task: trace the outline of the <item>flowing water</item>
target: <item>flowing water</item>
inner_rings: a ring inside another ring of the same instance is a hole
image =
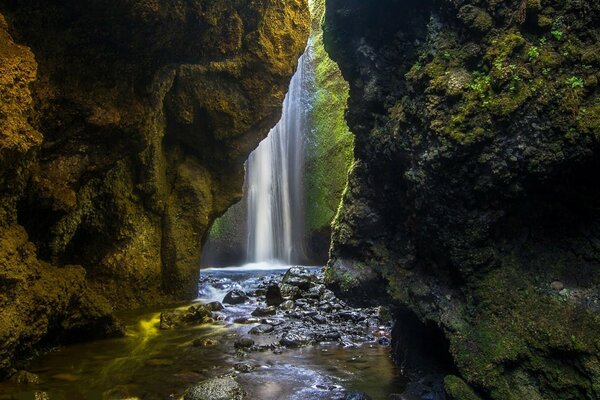
[[[238,375],[236,379],[248,394],[246,398],[251,400],[304,399],[337,399],[347,390],[358,390],[366,392],[374,399],[387,399],[390,393],[400,393],[404,383],[389,358],[389,347],[367,344],[346,349],[338,343],[285,350],[281,355],[270,351],[253,352],[241,357],[233,347],[235,339],[246,334],[255,324],[237,324],[233,320],[249,315],[257,306],[256,300],[251,299],[247,303],[237,306],[228,306],[219,313],[220,319],[213,324],[169,330],[159,330],[159,314],[162,309],[122,316],[127,325],[127,337],[98,341],[64,347],[51,352],[35,360],[29,367],[29,371],[38,374],[41,380],[40,385],[19,385],[6,382],[0,384],[0,399],[33,400],[35,391],[45,391],[51,400],[102,399],[175,399],[180,397],[188,387],[205,379],[232,372],[232,367],[241,362],[249,362],[259,367],[255,371]],[[200,286],[200,301],[222,300],[228,290],[237,288],[252,292],[264,276],[282,274],[283,267],[274,269],[265,264],[241,268],[207,270],[203,274],[207,283]],[[213,347],[193,347],[192,342],[199,338],[213,338],[219,343]]]
[[[268,136],[249,157],[246,165],[247,229],[248,234],[247,245],[247,262],[282,262],[288,265],[301,262],[303,258],[303,228],[304,224],[303,199],[303,180],[306,120],[306,102],[308,98],[304,56],[299,59],[297,71],[293,77],[283,107],[282,118]]]

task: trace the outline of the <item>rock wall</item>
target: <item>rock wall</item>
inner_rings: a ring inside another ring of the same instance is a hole
[[[213,220],[241,197],[244,159],[278,120],[285,92],[307,39],[310,20],[305,0],[209,1],[88,0],[74,1],[0,0],[0,40],[0,234],[0,343],[0,368],[4,373],[16,357],[24,357],[39,343],[89,331],[119,332],[116,322],[110,315],[112,308],[132,307],[195,297],[202,243]]]
[[[399,315],[416,316],[417,321],[445,338],[438,351],[451,356],[452,366],[447,369],[446,390],[451,399],[600,399],[600,255],[600,188],[596,182],[600,169],[600,100],[598,84],[600,65],[600,4],[594,1],[522,0],[499,1],[485,0],[382,0],[376,4],[359,0],[327,0],[326,46],[350,85],[348,123],[355,136],[355,161],[341,207],[334,224],[333,242],[327,272],[328,280],[355,299],[371,297],[385,285],[387,293],[377,300],[396,305]],[[400,361],[409,360],[401,333],[395,343]],[[414,318],[402,318],[396,331],[411,331],[409,325]]]

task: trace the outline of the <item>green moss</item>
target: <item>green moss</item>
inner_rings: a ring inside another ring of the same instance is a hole
[[[311,3],[313,22],[312,42],[309,53],[314,70],[314,100],[309,116],[310,131],[307,152],[308,156],[306,174],[306,219],[306,228],[309,233],[327,231],[336,213],[347,178],[347,174],[353,159],[353,137],[348,128],[344,116],[348,95],[348,87],[337,66],[329,57],[324,49],[321,23],[324,13],[324,0],[318,0]]]
[[[472,325],[469,329],[452,336],[451,350],[463,377],[471,384],[481,387],[493,388],[491,398],[496,399],[544,398],[545,394],[537,391],[534,387],[544,387],[567,394],[566,398],[578,398],[583,393],[589,398],[594,398],[589,378],[600,379],[597,368],[597,333],[600,328],[600,318],[571,304],[549,295],[534,286],[530,279],[517,268],[508,266],[486,274],[477,285],[473,301],[476,306]],[[527,375],[504,367],[518,362],[526,367]],[[582,362],[589,364],[589,368],[575,367]]]
[[[451,375],[445,377],[444,382],[444,386],[450,400],[482,400],[479,396],[476,395],[472,388],[469,387],[463,380],[458,377]]]

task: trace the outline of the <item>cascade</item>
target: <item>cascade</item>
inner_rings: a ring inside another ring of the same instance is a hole
[[[304,258],[303,243],[304,210],[303,197],[303,174],[305,157],[306,103],[307,99],[305,61],[303,55],[299,61],[298,68],[290,83],[289,90],[284,102],[281,120],[271,131],[268,136],[249,157],[246,166],[247,238],[246,256],[248,262],[276,262],[289,264],[301,262]]]

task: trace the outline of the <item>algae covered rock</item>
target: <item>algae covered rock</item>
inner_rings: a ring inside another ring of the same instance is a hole
[[[596,182],[600,164],[599,92],[596,81],[600,64],[597,58],[600,10],[599,2],[523,1],[382,1],[375,6],[367,2],[332,0],[327,2],[325,45],[351,87],[347,119],[355,138],[355,161],[333,229],[333,241],[326,275],[331,283],[357,300],[376,295],[415,315],[415,320],[442,338],[438,356],[453,360],[445,386],[452,399],[540,399],[561,398],[594,399],[600,397],[600,350],[596,333],[600,328],[599,290],[600,286],[600,190]],[[564,287],[558,292],[549,285],[560,281]]]

